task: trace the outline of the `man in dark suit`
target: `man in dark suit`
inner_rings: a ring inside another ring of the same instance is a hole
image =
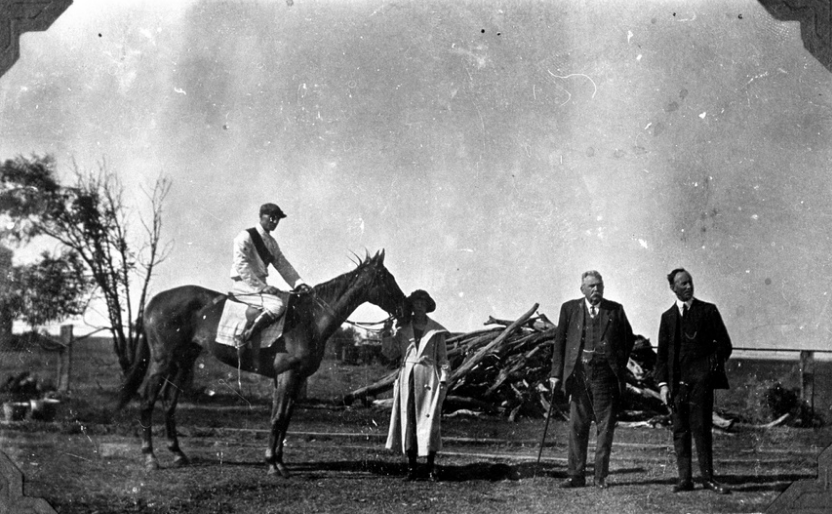
[[[570,400],[568,471],[569,478],[560,485],[567,488],[586,486],[585,472],[590,425],[595,419],[597,430],[594,472],[596,487],[606,488],[610,454],[613,440],[617,404],[624,389],[626,367],[634,342],[633,332],[622,305],[603,298],[604,280],[597,271],[583,272],[581,290],[585,297],[562,304],[556,333],[552,369],[550,379],[553,392],[563,383]]]
[[[667,277],[671,289],[678,299],[661,317],[655,378],[659,384],[662,400],[671,408],[674,442],[679,478],[673,492],[689,491],[693,489],[691,465],[691,442],[695,440],[703,486],[720,494],[728,494],[731,490],[714,480],[712,450],[712,415],[715,389],[728,389],[728,383],[724,366],[732,351],[731,341],[717,307],[694,298],[694,288],[691,276],[686,270],[680,268],[672,271]]]

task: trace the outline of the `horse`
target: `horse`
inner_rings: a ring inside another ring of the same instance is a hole
[[[251,372],[251,362],[238,362],[238,353],[234,347],[217,343],[215,339],[222,309],[229,296],[199,286],[187,285],[160,292],[147,303],[142,319],[143,333],[137,348],[135,363],[123,383],[116,412],[120,411],[138,391],[140,398],[140,414],[142,449],[147,470],[159,469],[158,459],[154,453],[151,435],[153,410],[156,400],[161,396],[164,410],[167,447],[174,455],[174,466],[184,466],[189,462],[178,443],[174,414],[180,389],[192,372],[196,358],[205,349],[221,362]],[[393,317],[400,315],[406,298],[392,274],[384,267],[384,250],[359,260],[355,269],[314,287],[311,293],[294,297],[287,310],[283,334],[270,348],[260,348],[258,373],[274,380],[273,399],[270,420],[270,435],[265,457],[269,474],[278,474],[286,478],[291,475],[283,461],[283,444],[298,394],[305,379],[319,369],[327,340],[359,305],[368,302],[380,307]]]

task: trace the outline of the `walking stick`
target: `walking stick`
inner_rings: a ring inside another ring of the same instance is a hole
[[[537,472],[540,466],[540,462],[549,424],[554,406],[555,401],[554,394],[554,389],[553,387],[552,395],[545,422],[543,434],[539,448],[535,470],[535,477],[537,474]]]

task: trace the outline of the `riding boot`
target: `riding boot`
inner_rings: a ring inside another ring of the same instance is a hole
[[[406,481],[413,481],[418,479],[418,473],[417,452],[414,450],[408,450],[407,453],[408,463],[407,470],[407,474],[404,479]]]
[[[259,372],[259,354],[260,346],[259,341],[253,341],[252,338],[257,332],[274,321],[274,317],[269,311],[263,311],[254,321],[251,325],[244,330],[240,338],[242,344],[238,346],[238,355],[241,356],[244,351],[247,344],[251,345],[249,354],[251,366],[251,371],[255,373]]]
[[[435,464],[436,451],[430,451],[427,457],[428,479],[432,482],[436,482],[439,480],[438,473]]]
[[[260,349],[260,340],[249,340],[250,349],[251,367],[251,372],[255,373],[259,373],[260,369],[259,353]]]
[[[246,341],[244,337],[248,332],[254,321],[248,320],[242,332],[237,334],[233,337],[236,350],[237,348],[238,365],[242,368],[248,357],[247,352],[247,346]]]

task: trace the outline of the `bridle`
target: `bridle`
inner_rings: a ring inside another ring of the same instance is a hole
[[[393,314],[389,314],[388,317],[380,321],[374,322],[354,322],[347,319],[343,322],[352,326],[360,328],[367,328],[378,325],[383,325],[397,318],[397,316]],[[312,292],[312,295],[315,302],[324,310],[333,315],[337,315],[337,312],[325,301]]]

